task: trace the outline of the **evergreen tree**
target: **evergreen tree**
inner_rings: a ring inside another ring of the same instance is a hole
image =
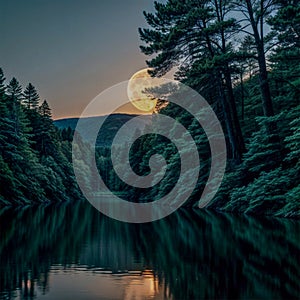
[[[1,115],[0,122],[0,144],[2,149],[4,145],[4,144],[8,142],[5,133],[6,133],[10,130],[12,130],[12,123],[10,119],[9,118],[9,113],[7,105],[6,87],[4,83],[5,82],[5,78],[2,70],[0,67],[0,117]]]
[[[41,105],[38,110],[41,116],[46,120],[47,120],[48,123],[52,123],[51,116],[52,118],[52,115],[51,110],[47,101],[45,99]]]
[[[0,96],[2,100],[5,96],[6,89],[5,84],[4,85],[5,79],[4,74],[2,68],[0,68]]]
[[[229,17],[228,12],[233,6],[227,1],[201,1],[189,0],[185,1],[171,0],[164,4],[155,2],[155,14],[144,12],[147,23],[154,29],[139,29],[141,40],[145,42],[147,46],[141,46],[141,51],[147,55],[157,54],[154,58],[147,62],[150,67],[154,68],[151,75],[163,75],[173,67],[179,65],[179,70],[176,74],[177,78],[203,93],[203,85],[209,98],[214,98],[219,102],[222,112],[230,147],[230,157],[240,161],[241,155],[245,149],[243,138],[238,118],[232,86],[231,64],[235,56],[232,46],[231,37],[238,29],[238,25],[235,19]]]
[[[299,26],[300,20],[300,5],[299,1],[287,0],[280,0],[282,1],[277,1],[279,8],[276,14],[269,18],[268,22],[271,26],[275,35],[276,32],[276,40],[277,46],[273,51],[270,59],[272,63],[273,72],[271,74],[271,78],[275,81],[276,99],[278,110],[284,110],[291,106],[296,106],[299,104],[300,92],[300,81],[299,77],[300,69],[300,30]],[[285,100],[289,98],[289,102]]]
[[[29,83],[24,91],[23,96],[23,103],[27,109],[37,110],[37,109],[39,105],[39,96],[34,86],[30,83]]]
[[[274,112],[270,89],[267,68],[265,53],[266,52],[265,45],[267,39],[264,32],[264,26],[266,18],[269,16],[274,9],[275,5],[275,1],[271,0],[267,1],[263,0],[246,0],[244,1],[240,1],[236,3],[236,9],[240,11],[245,17],[246,25],[244,25],[242,31],[254,38],[253,39],[254,43],[257,53],[257,57],[259,68],[259,73],[260,85],[262,97],[262,103],[263,111],[265,116],[273,116]],[[251,31],[246,30],[247,27],[251,27]]]
[[[299,206],[292,195],[299,195],[299,181],[294,179],[299,177],[299,164],[296,158],[298,133],[295,129],[298,111],[295,107],[299,104],[300,89],[299,72],[299,1],[288,0],[268,1],[259,0],[239,1],[169,1],[164,4],[155,2],[155,14],[144,14],[151,29],[140,29],[141,38],[147,45],[140,48],[146,55],[157,55],[146,63],[153,68],[152,75],[163,75],[175,65],[180,66],[176,75],[178,79],[201,92],[213,107],[225,125],[227,135],[230,135],[230,126],[234,131],[234,123],[226,122],[226,108],[223,101],[217,102],[215,98],[231,101],[230,80],[233,87],[235,96],[242,99],[237,102],[247,143],[247,148],[240,166],[228,169],[221,189],[211,207],[235,211],[259,214],[263,213],[267,214],[290,215],[295,214]],[[236,22],[226,18],[226,11],[233,9],[232,4],[243,16]],[[163,113],[178,116],[178,113],[168,106],[159,111]],[[272,28],[271,32],[266,35],[264,29],[267,19]],[[199,195],[200,187],[206,178],[202,174],[195,195]],[[230,47],[230,36],[234,38],[239,50],[235,52],[236,47]],[[241,32],[246,33],[241,43],[237,39]],[[234,122],[233,111],[228,105],[229,115]],[[267,57],[270,59],[272,70],[267,69]],[[165,178],[162,189],[172,182]],[[276,44],[271,56],[266,56],[267,52]],[[227,47],[223,48],[222,37],[225,33],[225,43]],[[217,74],[221,74],[221,84],[218,84]],[[196,132],[194,128],[190,127],[191,131]],[[235,27],[238,22],[241,27]],[[184,121],[183,116],[178,119]],[[210,161],[206,158],[205,163]]]
[[[52,119],[51,118],[52,115],[51,110],[46,100],[44,100],[42,104],[39,106],[38,111],[40,116],[39,121],[39,125],[36,132],[36,142],[37,146],[36,146],[41,156],[46,155],[46,156],[52,153],[53,155],[53,150],[55,153],[55,143],[56,137],[55,130]]]
[[[26,102],[22,104],[22,88],[14,77],[6,88],[4,83],[5,79],[2,70],[0,69],[0,161],[1,172],[0,179],[0,204],[9,205],[13,204],[20,205],[53,201],[59,201],[71,199],[79,199],[82,197],[78,190],[72,168],[71,163],[71,147],[70,140],[66,142],[62,141],[53,124],[51,117],[51,111],[46,101],[41,105],[38,111],[31,102],[30,108]],[[33,90],[31,85],[27,90]],[[30,93],[24,93],[26,98]],[[71,135],[70,130],[67,135]]]
[[[16,135],[20,134],[24,128],[22,128],[24,119],[24,114],[23,109],[21,105],[22,97],[22,88],[16,78],[12,78],[12,79],[7,87],[7,93],[9,104],[10,118],[13,120],[14,124],[14,130]]]
[[[300,2],[295,0],[249,0],[241,1],[207,0],[168,0],[164,3],[155,2],[155,13],[144,13],[150,28],[139,30],[141,38],[146,44],[140,48],[147,55],[153,55],[147,64],[153,68],[151,74],[161,76],[177,65],[176,78],[200,92],[208,101],[214,109],[226,131],[227,140],[230,146],[230,158],[240,164],[229,164],[222,186],[210,207],[217,209],[254,214],[267,214],[290,217],[300,215],[299,197],[300,193],[299,131],[300,65]],[[6,87],[4,73],[0,68],[0,203],[21,205],[35,203],[76,199],[81,198],[72,167],[72,153],[80,168],[76,171],[84,182],[87,173],[91,173],[90,166],[93,155],[88,144],[81,140],[80,148],[89,153],[83,157],[75,145],[72,151],[72,137],[74,133],[71,128],[58,130],[53,123],[50,108],[46,100],[38,107],[39,95],[30,82],[23,93],[19,82],[14,77]],[[159,135],[149,134],[138,139],[132,146],[129,159],[133,171],[140,176],[149,174],[149,160],[152,154],[160,154],[165,158],[168,167],[163,179],[150,190],[129,187],[116,176],[111,161],[111,148],[106,145],[97,149],[96,161],[107,186],[114,192],[127,195],[126,201],[149,202],[160,198],[170,191],[176,183],[180,169],[179,156],[174,145]],[[201,167],[197,185],[186,205],[194,205],[198,200],[208,177],[210,166],[210,153],[206,135],[192,116],[178,106],[161,101],[157,112],[170,116],[187,128],[197,145],[201,161]],[[231,18],[232,10],[238,10],[243,17],[238,20]],[[88,186],[91,194],[99,183],[95,181]],[[121,165],[125,159],[117,148],[118,160]],[[264,34],[266,21],[271,28],[270,34]],[[184,192],[185,186],[181,186],[177,196]],[[169,87],[164,87],[167,94],[174,90]],[[191,173],[187,172],[185,180],[190,180]],[[247,142],[245,149],[243,139]]]

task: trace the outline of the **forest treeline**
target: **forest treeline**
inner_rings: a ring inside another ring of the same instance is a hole
[[[30,82],[23,90],[16,78],[11,79],[6,86],[5,79],[2,69],[0,69],[0,167],[1,171],[0,176],[0,205],[23,205],[36,203],[57,202],[82,198],[76,183],[71,162],[71,151],[72,131],[66,129],[62,130],[58,130],[54,125],[51,116],[51,110],[46,100],[41,103],[38,93],[33,85]]]
[[[162,76],[176,67],[175,78],[199,92],[209,103],[221,121],[227,142],[228,156],[227,170],[221,187],[209,206],[214,209],[252,214],[265,214],[290,217],[300,217],[300,113],[300,2],[291,0],[247,0],[243,1],[223,0],[170,0],[165,3],[155,2],[155,11],[151,13],[143,12],[149,27],[138,29],[143,44],[140,51],[152,58],[147,61],[152,76]],[[151,155],[162,154],[165,158],[168,165],[165,175],[159,183],[150,189],[138,189],[127,185],[115,175],[109,156],[111,149],[100,149],[99,168],[107,171],[102,174],[111,190],[123,191],[126,199],[130,201],[141,202],[153,201],[166,195],[175,185],[180,175],[180,158],[173,144],[160,135],[148,134],[138,139],[133,145],[130,157],[131,167],[139,175],[149,175],[149,160]],[[159,100],[157,108],[160,114],[171,116],[186,127],[196,142],[201,160],[201,168],[197,185],[193,193],[186,203],[187,206],[196,206],[207,181],[210,168],[210,151],[207,138],[199,124],[189,113],[173,103],[167,105]],[[186,192],[184,185],[177,194],[178,199]],[[184,179],[186,183],[191,179],[188,172]],[[120,150],[119,164],[124,161]],[[155,89],[149,92],[155,97]],[[162,94],[163,88],[157,94]]]
[[[162,76],[175,67],[175,78],[199,92],[209,103],[221,121],[228,147],[228,161],[226,173],[221,188],[210,204],[211,208],[235,212],[245,212],[251,214],[266,214],[290,217],[300,217],[300,150],[299,146],[300,138],[300,2],[295,0],[247,0],[243,1],[225,0],[169,0],[164,3],[155,2],[154,13],[143,12],[149,27],[138,29],[142,43],[141,51],[151,57],[147,62],[153,76]],[[1,72],[0,117],[0,163],[2,172],[0,176],[1,189],[0,198],[1,203],[24,203],[66,199],[80,197],[71,166],[71,131],[55,129],[47,103],[37,104],[37,93],[30,83],[23,92],[15,78],[5,87],[4,76]],[[143,202],[153,201],[167,194],[176,183],[180,172],[180,161],[175,146],[162,136],[149,134],[140,138],[133,144],[130,159],[133,170],[139,175],[149,174],[149,159],[152,154],[162,154],[166,159],[168,166],[165,177],[151,189],[139,189],[127,186],[114,172],[110,156],[112,150],[108,146],[99,147],[96,156],[100,173],[110,190],[123,193],[128,201]],[[201,168],[197,185],[186,205],[194,207],[199,199],[206,183],[210,167],[210,152],[206,135],[191,115],[178,106],[170,104],[166,106],[159,101],[158,112],[173,117],[187,128],[197,143],[201,161]],[[89,164],[79,155],[75,158],[81,161],[83,173],[89,170]],[[120,164],[125,160],[120,150]]]
[[[223,0],[169,0],[165,3],[155,2],[155,9],[153,13],[143,12],[149,27],[138,29],[143,44],[140,50],[151,58],[147,61],[152,76],[162,76],[176,67],[175,78],[199,92],[212,106],[222,123],[228,145],[228,166],[222,186],[210,207],[227,211],[295,217],[300,215],[300,146],[300,100],[300,2],[293,0],[247,0],[243,1]],[[170,186],[174,186],[177,179],[173,172],[179,170],[178,155],[171,147],[162,145],[161,136],[147,135],[135,147],[132,164],[139,172],[147,172],[148,161],[144,154],[147,147],[151,154],[160,153],[167,157],[172,170],[148,195],[148,200],[165,194]],[[160,113],[172,116],[187,127],[198,144],[202,166],[197,187],[187,204],[194,205],[199,199],[207,178],[210,160],[210,154],[205,134],[196,125],[189,114],[178,107],[170,104],[159,109]],[[140,166],[136,167],[138,156],[143,158]]]

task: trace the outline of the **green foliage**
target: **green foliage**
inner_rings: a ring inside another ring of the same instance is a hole
[[[251,214],[269,214],[281,216],[299,216],[300,140],[299,102],[300,96],[300,46],[299,42],[300,32],[299,27],[300,5],[299,1],[289,0],[267,1],[186,1],[168,0],[164,4],[155,3],[155,13],[143,13],[150,28],[139,30],[140,36],[145,45],[141,46],[142,53],[152,56],[148,64],[152,69],[152,75],[163,75],[177,65],[178,69],[175,75],[177,79],[199,91],[213,107],[224,127],[229,147],[233,149],[234,140],[230,139],[231,134],[239,137],[237,127],[240,122],[246,146],[241,160],[235,160],[230,150],[226,174],[222,185],[214,200],[210,205],[211,208]],[[204,170],[193,195],[188,203],[195,203],[200,197],[209,169],[209,156],[201,153],[204,157]],[[243,13],[243,21],[231,19],[227,13],[234,9]],[[171,116],[178,116],[176,109],[167,106],[159,111]],[[267,34],[263,33],[267,22],[272,30]],[[181,112],[179,120],[183,121],[189,114]],[[197,129],[190,126],[189,129],[194,136]],[[203,140],[203,131],[196,140]],[[234,119],[236,108],[238,120]],[[170,181],[166,181],[162,187],[167,186]],[[223,103],[232,103],[227,108]],[[239,38],[242,32],[243,39]]]
[[[194,88],[203,94],[216,112],[224,127],[229,149],[228,166],[222,186],[209,207],[216,209],[249,214],[265,214],[283,216],[299,216],[299,182],[300,174],[299,153],[300,134],[299,113],[299,51],[293,23],[298,17],[298,8],[294,5],[293,9],[280,6],[280,1],[271,3],[261,11],[260,1],[246,1],[241,4],[234,3],[236,9],[243,9],[248,19],[248,25],[253,26],[251,19],[252,15],[257,20],[256,35],[247,34],[237,47],[233,47],[232,36],[236,36],[242,30],[237,21],[226,16],[226,12],[233,8],[230,1],[186,1],[170,0],[163,4],[155,2],[155,13],[143,13],[150,28],[139,29],[141,40],[146,43],[140,49],[147,55],[152,55],[151,60],[146,63],[152,68],[152,75],[163,75],[175,65],[179,66],[175,76],[184,83]],[[126,194],[129,201],[146,202],[161,198],[172,189],[177,182],[180,168],[179,156],[173,144],[157,135],[147,135],[138,139],[132,147],[130,155],[131,166],[134,172],[141,176],[149,174],[149,158],[155,154],[161,154],[167,162],[168,169],[161,181],[151,189],[142,190],[130,188],[115,175],[111,162],[109,149],[102,148],[98,157],[98,164],[111,190]],[[197,184],[193,193],[184,205],[191,206],[197,204],[207,180],[210,169],[210,153],[206,135],[189,113],[172,104],[159,103],[156,110],[175,119],[187,128],[196,142],[201,160],[201,167]],[[241,134],[246,143],[245,149],[240,161],[235,159],[233,152],[234,146],[230,134],[239,137],[238,130],[239,122],[241,126]],[[266,69],[264,51],[271,48],[273,41],[278,41],[277,47],[272,50],[270,57],[271,69]],[[260,26],[266,22],[266,18],[273,27],[271,33],[266,36]],[[286,22],[287,10],[294,21]],[[184,185],[178,192],[179,198],[185,191]],[[120,147],[119,160],[121,164],[124,160]],[[188,182],[192,169],[185,175]],[[287,44],[294,47],[287,50]],[[166,87],[166,93],[173,93]]]
[[[151,74],[161,76],[177,65],[176,78],[200,92],[207,100],[221,121],[228,144],[228,166],[222,186],[209,207],[216,209],[251,214],[269,214],[288,217],[299,216],[300,140],[300,61],[299,26],[300,6],[299,1],[292,0],[260,1],[223,1],[169,0],[164,3],[155,2],[155,12],[144,14],[149,27],[138,31],[144,44],[141,48],[142,52],[152,57],[147,63],[152,69]],[[2,172],[0,176],[0,204],[25,204],[35,202],[59,201],[81,197],[76,184],[71,164],[71,141],[77,119],[56,121],[54,126],[47,100],[38,107],[39,95],[31,83],[24,90],[14,77],[6,87],[3,73],[0,68],[0,164]],[[106,126],[98,136],[96,156],[99,171],[106,184],[113,192],[126,195],[126,201],[149,202],[166,195],[177,182],[180,171],[180,162],[176,148],[169,140],[155,134],[139,137],[132,147],[129,158],[133,172],[141,176],[149,174],[149,159],[154,154],[161,154],[166,160],[168,167],[164,178],[151,189],[130,188],[116,175],[111,162],[111,142],[116,132],[131,117],[124,115],[112,115],[106,121]],[[175,119],[187,128],[195,141],[200,154],[201,166],[197,186],[185,205],[194,206],[200,198],[210,170],[210,151],[206,135],[191,115],[177,106],[160,102],[156,110]],[[78,161],[80,177],[85,180],[92,157],[86,138],[81,145],[88,154],[84,159],[75,147],[74,158]],[[233,9],[242,12],[244,20],[235,20],[229,14]],[[121,147],[117,145],[117,160],[121,165],[125,159]],[[94,126],[99,117],[86,120],[88,126]],[[89,183],[88,190],[92,193],[97,181]],[[270,27],[270,34],[263,33],[266,22]],[[174,92],[171,87],[166,87],[166,94]],[[177,195],[184,193],[184,185]],[[184,179],[189,181],[189,172]]]
[[[299,216],[299,190],[300,178],[299,145],[299,127],[300,123],[299,118],[293,119],[299,115],[300,107],[298,106],[290,110],[290,112],[283,112],[272,118],[261,118],[258,122],[261,129],[254,133],[249,142],[248,150],[244,157],[242,164],[236,168],[227,172],[223,185],[219,193],[214,202],[211,206],[216,208],[234,212],[243,212],[251,214],[265,214],[289,217],[295,217]],[[271,143],[264,124],[266,121],[273,122],[275,118],[281,126],[279,131],[282,139],[280,143]],[[284,155],[284,159],[280,158]]]
[[[66,138],[54,126],[51,117],[51,111],[47,102],[45,101],[38,107],[39,98],[36,90],[30,83],[23,93],[22,88],[14,77],[6,87],[4,83],[5,78],[0,68],[0,111],[1,115],[0,124],[0,165],[1,169],[0,182],[0,205],[21,205],[45,202],[58,202],[73,199],[79,199],[81,195],[78,190],[71,165],[71,143],[70,136]]]
[[[152,56],[151,60],[147,61],[148,66],[152,68],[150,75],[163,75],[177,65],[179,70],[175,73],[175,78],[181,80],[186,84],[194,88],[205,96],[213,106],[217,106],[221,112],[220,116],[225,125],[226,137],[228,141],[230,158],[239,162],[245,149],[232,88],[232,66],[238,55],[234,49],[232,36],[238,33],[239,25],[235,19],[230,17],[227,13],[234,5],[228,1],[196,1],[192,0],[184,1],[168,1],[164,4],[155,4],[155,13],[144,13],[147,22],[152,28],[139,29],[140,37],[145,44],[140,47],[143,53]]]
[[[34,86],[30,83],[29,83],[24,91],[23,96],[24,97],[23,102],[26,108],[30,110],[30,109],[37,110],[39,103],[39,96]]]

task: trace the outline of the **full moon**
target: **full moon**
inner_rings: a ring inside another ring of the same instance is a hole
[[[145,89],[153,88],[158,85],[155,83],[155,79],[151,77],[148,73],[148,69],[142,69],[134,74],[130,79],[128,83],[127,90],[127,94],[129,99],[134,106],[138,109],[144,112],[153,113],[156,106],[157,100],[153,98],[145,93]]]

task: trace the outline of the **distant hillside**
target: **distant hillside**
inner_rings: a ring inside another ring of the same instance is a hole
[[[64,119],[54,120],[54,124],[60,129],[68,128],[69,127],[73,129],[74,130],[77,124],[78,120],[78,118],[68,118]]]
[[[106,120],[101,129],[101,133],[98,137],[97,144],[99,146],[108,145],[120,127],[122,127],[125,123],[137,115],[125,114],[113,114],[108,116]],[[79,118],[67,118],[65,119],[54,120],[54,124],[60,129],[64,129],[69,127],[74,130],[76,127]],[[92,128],[98,124],[103,121],[106,116],[99,116],[95,117],[84,118],[83,120],[86,124],[87,128]],[[144,129],[145,125],[149,123],[151,116],[145,115],[139,123],[138,129]],[[90,136],[83,137],[86,141],[90,141]],[[121,142],[126,141],[126,134]]]

